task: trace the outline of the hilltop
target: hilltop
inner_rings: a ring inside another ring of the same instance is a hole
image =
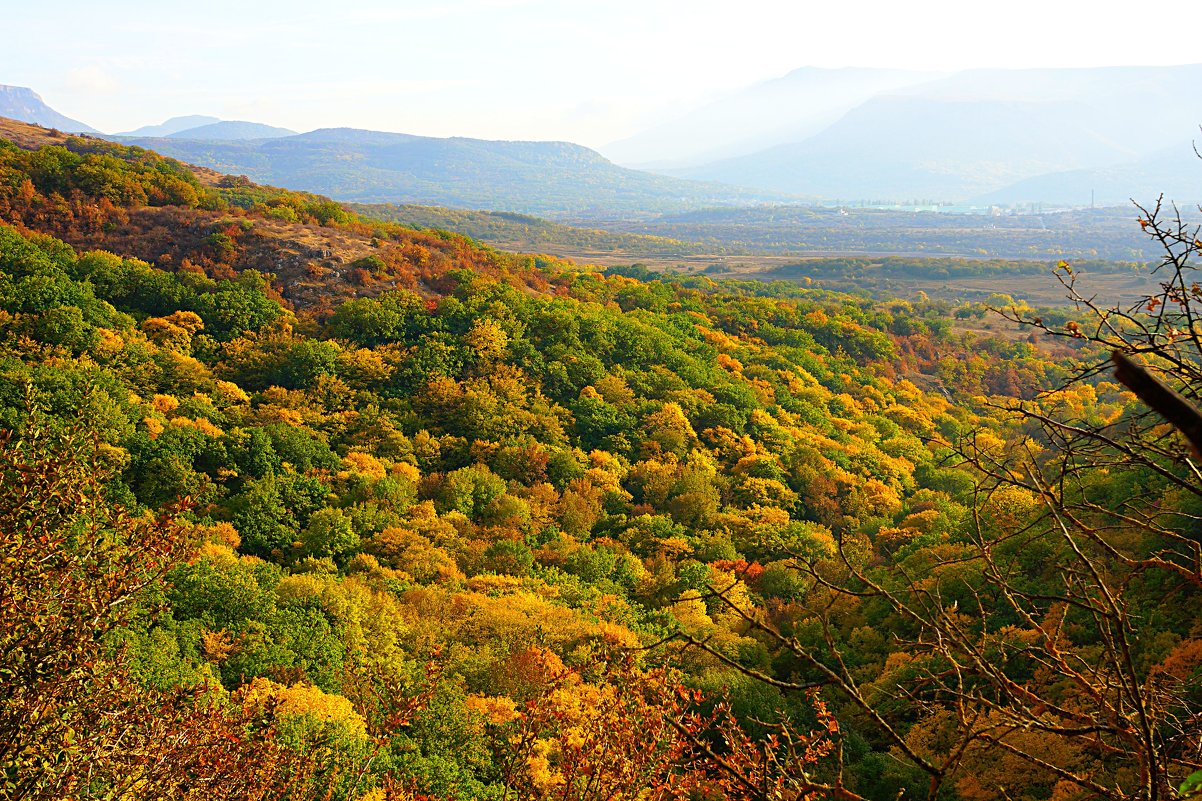
[[[31,184],[28,190],[0,200],[4,220],[55,236],[80,249],[102,249],[174,270],[193,270],[223,280],[251,270],[269,276],[280,300],[297,309],[326,309],[348,297],[374,294],[404,286],[430,292],[442,274],[455,267],[467,267],[492,275],[527,275],[528,260],[477,246],[464,237],[360,219],[325,197],[252,184],[244,178],[226,176],[205,167],[181,163],[146,150],[90,137],[70,136],[12,120],[0,119],[0,175],[65,173],[80,176],[62,183]],[[83,164],[92,168],[86,179],[78,171]],[[35,166],[53,162],[50,171]]]

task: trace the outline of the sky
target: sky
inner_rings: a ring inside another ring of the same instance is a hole
[[[1153,6],[1084,3],[1077,0],[861,0],[855,3],[806,0],[442,0],[434,2],[367,0],[189,0],[57,0],[53,3],[0,2],[6,30],[0,56],[0,83],[31,87],[60,112],[112,134],[188,113],[251,120],[298,130],[342,126],[440,136],[573,141],[598,148],[728,93],[801,67],[888,67],[945,71],[978,67],[1006,68],[1202,63],[1202,51],[1192,37],[1169,34],[1196,26],[1193,2],[1166,0]]]

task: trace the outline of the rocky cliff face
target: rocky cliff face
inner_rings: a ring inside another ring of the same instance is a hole
[[[49,107],[38,94],[26,87],[0,85],[0,115],[25,122],[32,123],[73,133],[99,133],[96,129],[62,114]]]

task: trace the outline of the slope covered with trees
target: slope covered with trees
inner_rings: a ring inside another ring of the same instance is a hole
[[[440,138],[332,127],[292,136],[244,141],[216,141],[173,137],[124,141],[226,172],[248,175],[256,181],[275,183],[330,195],[340,201],[372,203],[409,203],[542,214],[595,213],[639,214],[648,211],[749,204],[787,197],[779,193],[747,190],[740,187],[674,178],[617,166],[592,150],[569,142],[492,141],[458,137]]]
[[[423,229],[454,231],[495,246],[524,251],[562,250],[607,252],[624,255],[634,259],[647,256],[680,256],[728,252],[727,248],[710,246],[657,236],[615,233],[592,228],[566,225],[535,217],[507,212],[477,211],[413,205],[379,204],[350,204],[350,208],[366,218],[395,222]]]
[[[1103,576],[1084,576],[1045,501],[1046,472],[1030,487],[1006,454],[1025,454],[1041,472],[1057,465],[1062,443],[1030,414],[1122,427],[1137,407],[1117,385],[1096,379],[1041,397],[1093,351],[1076,318],[1039,318],[1065,337],[1055,351],[954,333],[947,304],[880,303],[787,285],[601,272],[564,261],[497,253],[460,238],[361,220],[324,199],[207,176],[149,152],[78,139],[36,150],[0,146],[0,427],[13,433],[0,446],[1,682],[16,689],[0,702],[0,775],[13,797],[755,799],[818,796],[987,798],[1001,782],[1015,798],[1163,797],[1194,769],[1197,618],[1189,552],[1166,552],[1156,540],[1191,526],[1195,482],[1169,429],[1158,440],[1164,454],[1125,469],[1081,471],[1077,501],[1123,510],[1115,498],[1155,500],[1155,530],[1121,510],[1086,547],[1091,566],[1119,559]],[[347,258],[322,273],[294,252],[315,237]],[[1126,617],[1099,608],[1115,580]],[[1022,400],[1026,417],[1001,407]]]

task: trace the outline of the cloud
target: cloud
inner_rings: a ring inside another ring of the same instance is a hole
[[[91,94],[103,94],[110,95],[119,92],[119,85],[116,79],[102,67],[94,65],[68,70],[66,84],[70,89]]]

